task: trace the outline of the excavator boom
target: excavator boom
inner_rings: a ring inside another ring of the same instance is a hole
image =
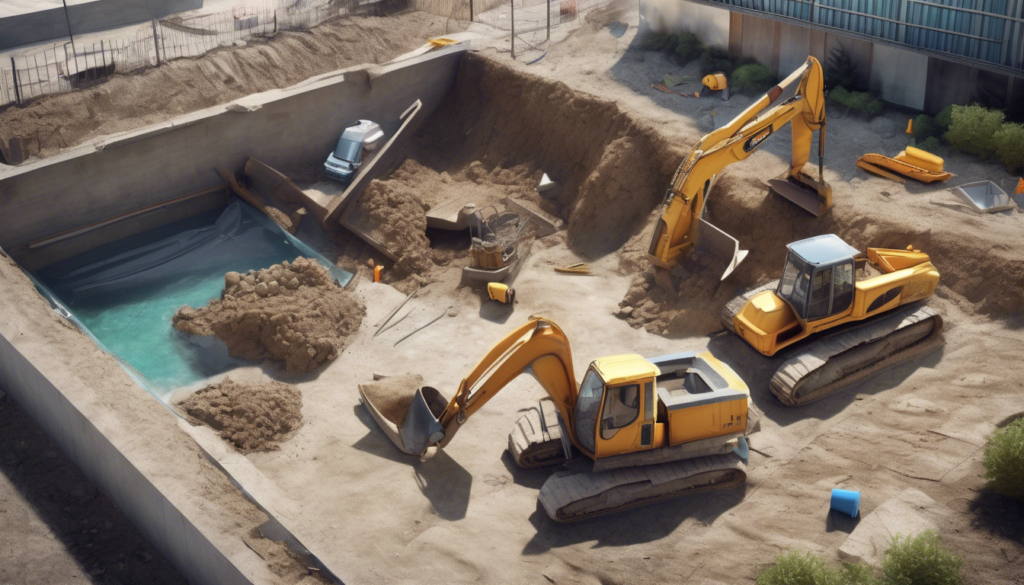
[[[805,198],[814,196],[802,193],[809,188],[823,201],[809,209],[816,215],[831,206],[831,190],[823,183],[817,183],[801,172],[809,159],[814,130],[819,132],[819,181],[823,156],[825,117],[822,68],[815,58],[809,57],[807,62],[727,124],[701,138],[677,170],[667,194],[649,249],[648,257],[655,266],[670,269],[697,246],[728,262],[722,280],[733,271],[746,255],[735,239],[702,219],[703,208],[718,175],[724,167],[747,158],[771,136],[787,123],[792,123],[793,151],[790,170],[772,189],[805,208],[810,207]],[[779,100],[792,91],[792,96]]]

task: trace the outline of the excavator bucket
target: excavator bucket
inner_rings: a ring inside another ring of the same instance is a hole
[[[728,234],[700,217],[696,226],[695,247],[699,253],[707,254],[719,261],[725,263],[725,269],[720,279],[724,281],[748,255],[748,251],[739,249],[739,241]]]
[[[444,436],[444,429],[439,420],[447,405],[447,400],[433,387],[421,386],[422,378],[418,376],[387,377],[377,382],[358,385],[362,402],[385,434],[400,451],[412,455],[423,455],[429,447],[438,443]]]

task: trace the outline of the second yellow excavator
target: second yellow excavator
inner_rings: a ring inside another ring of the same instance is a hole
[[[561,329],[549,319],[534,317],[493,347],[467,376],[449,401],[428,385],[413,389],[419,378],[406,377],[359,386],[362,401],[387,436],[403,453],[422,455],[431,447],[445,447],[471,416],[521,373],[532,373],[550,396],[525,411],[510,433],[508,449],[519,466],[532,467],[561,464],[577,454],[590,461],[553,474],[541,488],[539,499],[552,520],[574,521],[700,491],[728,488],[745,483],[746,436],[758,429],[758,416],[750,403],[749,390],[736,373],[709,353],[682,353],[647,359],[632,353],[593,360],[579,385],[575,379],[569,342]]]
[[[772,190],[818,217],[832,207],[832,192],[822,175],[826,122],[822,67],[816,58],[810,56],[804,64],[730,122],[700,139],[676,171],[664,201],[648,252],[649,259],[656,266],[670,270],[697,245],[729,261],[721,279],[726,278],[747,255],[734,238],[702,219],[704,205],[718,174],[724,167],[747,158],[788,122],[792,125],[792,156],[790,169],[780,177],[769,181]],[[818,178],[814,179],[805,173],[815,130],[819,133]]]

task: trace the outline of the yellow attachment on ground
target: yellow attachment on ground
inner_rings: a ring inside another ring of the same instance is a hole
[[[933,172],[940,173],[944,171],[944,159],[926,151],[913,147],[907,147],[904,151],[900,152],[895,158],[895,160],[917,166]]]
[[[515,299],[515,291],[506,285],[501,283],[493,282],[487,284],[488,295],[490,300],[494,300],[504,304],[512,304]]]
[[[863,155],[857,162],[858,167],[871,173],[899,181],[886,171],[891,171],[904,176],[924,183],[943,182],[952,177],[952,173],[941,171],[936,171],[920,166],[913,162],[924,162],[934,168],[936,161],[915,155],[908,155],[906,151],[899,154],[906,160],[893,159],[880,154],[870,153]],[[933,155],[929,155],[940,161],[940,167],[942,159]],[[924,154],[930,154],[918,149],[913,150]]]
[[[442,37],[438,37],[440,38],[429,39],[428,43],[434,47],[441,47],[458,43],[460,41]]]
[[[607,385],[616,385],[646,378],[653,378],[661,374],[660,370],[642,356],[635,354],[623,354],[625,355],[610,356],[597,359],[593,363],[594,367]]]
[[[702,81],[702,84],[710,90],[717,91],[725,89],[728,85],[726,76],[722,73],[713,73],[705,76]]]

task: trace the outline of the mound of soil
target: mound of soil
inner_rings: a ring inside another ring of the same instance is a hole
[[[288,372],[309,372],[336,358],[348,343],[348,339],[359,327],[365,314],[365,308],[355,296],[337,286],[329,272],[313,259],[301,258],[242,275],[233,271],[225,274],[225,286],[220,299],[211,300],[205,307],[197,309],[187,306],[180,308],[173,317],[173,327],[190,334],[204,336],[215,335],[225,343],[233,357],[256,361],[267,359],[284,362]]]
[[[293,386],[275,381],[253,384],[237,383],[226,377],[222,382],[207,386],[178,404],[189,416],[211,427],[243,453],[276,450],[285,438],[302,425],[302,400],[300,391]]]

